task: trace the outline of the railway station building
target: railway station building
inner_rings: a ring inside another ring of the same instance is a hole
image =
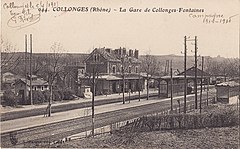
[[[112,49],[103,47],[105,48],[95,48],[84,61],[86,65],[86,72],[84,76],[80,77],[80,82],[81,86],[92,86],[93,74],[95,77],[96,95],[104,95],[116,93],[123,93],[123,82],[125,82],[125,92],[129,92],[129,91],[133,92],[143,90],[144,84],[144,78],[140,74],[140,66],[141,62],[139,60],[139,51],[135,49],[135,50],[129,49],[131,50],[126,50],[126,48]]]
[[[194,90],[195,71],[195,67],[190,67],[192,68],[187,69],[185,73],[184,71],[172,77],[173,81],[173,87],[171,87],[171,76],[164,76],[156,78],[157,79],[159,83],[158,86],[159,92],[159,96],[170,97],[171,91],[172,88],[173,90],[173,96],[177,96],[185,94],[184,93],[184,74],[186,73],[187,90],[187,94],[191,94]],[[201,83],[201,78],[203,81],[204,88],[205,90],[205,85],[209,84],[210,78],[210,74],[206,73],[206,72],[201,70],[197,68],[197,85],[199,86]]]

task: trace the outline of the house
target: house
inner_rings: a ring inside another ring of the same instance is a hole
[[[29,95],[30,91],[30,78],[28,77],[27,79],[23,78],[18,79],[14,84],[15,86],[15,92],[19,98],[20,102],[24,104],[25,103],[27,102],[25,98],[26,97],[28,98],[30,94]],[[43,78],[38,78],[37,76],[33,75],[32,78],[32,90],[35,91],[44,91],[49,90],[49,86],[48,82],[42,79]]]
[[[125,92],[131,91],[132,92],[140,90],[143,88],[143,77],[140,76],[139,69],[141,64],[138,58],[139,56],[139,50],[131,50],[131,49],[127,51],[126,48],[120,48],[119,49],[101,48],[95,48],[84,61],[86,65],[86,72],[85,76],[80,79],[82,85],[92,86],[91,80],[95,74],[96,80],[96,95],[105,94],[119,93],[123,92],[123,82],[125,82]]]
[[[2,74],[2,85],[1,83],[2,90],[13,89],[14,88],[14,84],[16,79],[21,78],[19,76],[11,72],[6,72]]]

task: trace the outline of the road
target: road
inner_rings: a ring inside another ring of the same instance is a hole
[[[52,142],[72,135],[92,129],[91,128],[91,116],[85,116],[74,119],[53,123],[34,127],[26,129],[22,129],[17,131],[9,132],[1,134],[1,143],[2,141],[1,147],[24,147],[24,142],[29,141],[48,141]],[[145,115],[153,113],[159,113],[170,109],[170,98],[166,99],[162,99],[158,102],[124,109],[108,112],[101,113],[95,115],[95,128],[101,127],[115,123],[139,117]],[[16,134],[12,136],[15,136],[18,140],[17,146],[13,145],[10,140],[10,134]],[[189,96],[191,97],[187,97],[187,105],[194,103],[194,96]],[[178,99],[180,99],[181,103],[181,107],[183,107],[183,99],[182,97]],[[174,101],[174,107],[178,107],[177,103],[178,102]],[[152,100],[160,100],[155,97],[149,99]],[[203,94],[203,99],[206,99],[206,94]],[[213,97],[212,93],[209,98]]]

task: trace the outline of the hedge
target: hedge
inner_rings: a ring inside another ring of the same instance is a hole
[[[226,106],[225,108],[219,108],[215,111],[212,111],[208,113],[198,114],[176,114],[164,115],[148,116],[144,116],[137,119],[132,123],[130,123],[127,127],[126,125],[126,129],[131,129],[131,131],[153,131],[160,130],[181,129],[197,129],[201,128],[220,127],[233,126],[238,125],[239,121],[238,117],[238,113],[236,109],[235,109],[230,106]]]

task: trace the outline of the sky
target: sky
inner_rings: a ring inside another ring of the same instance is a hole
[[[188,37],[187,45],[188,55],[193,55],[194,46],[194,42],[190,40],[197,36],[198,55],[217,57],[219,55],[223,57],[239,57],[239,7],[239,0],[213,0],[209,1],[205,0],[161,0],[157,1],[151,0],[133,0],[129,1],[125,0],[80,0],[56,1],[52,0],[44,1],[34,0],[30,1],[24,0],[1,0],[1,33],[3,41],[8,41],[20,51],[24,51],[24,38],[25,34],[32,34],[33,38],[33,53],[41,53],[52,52],[50,47],[56,42],[61,44],[65,52],[74,53],[90,53],[94,48],[103,47],[115,48],[124,47],[128,49],[138,49],[142,55],[149,52],[154,55],[162,55],[171,54],[180,55],[184,48],[184,36]],[[88,12],[73,12],[55,11],[59,7],[87,7]],[[31,2],[34,7],[29,9],[29,14],[23,11],[29,8],[9,8],[11,2],[14,2],[14,6],[20,6],[28,4]],[[56,5],[47,8],[48,12],[38,12],[39,4],[46,4],[49,2]],[[92,7],[111,9],[110,12],[90,12]],[[194,9],[199,9],[204,12],[179,12],[179,8]],[[172,13],[164,12],[152,12],[161,9],[174,9],[177,11]],[[135,9],[141,9],[141,12],[129,12],[131,7]],[[125,12],[120,12],[120,7],[127,10]],[[18,18],[25,17],[24,23]],[[150,12],[143,12],[146,8],[150,9]],[[31,20],[30,15],[34,15],[35,20]],[[206,23],[206,19],[212,22]]]

